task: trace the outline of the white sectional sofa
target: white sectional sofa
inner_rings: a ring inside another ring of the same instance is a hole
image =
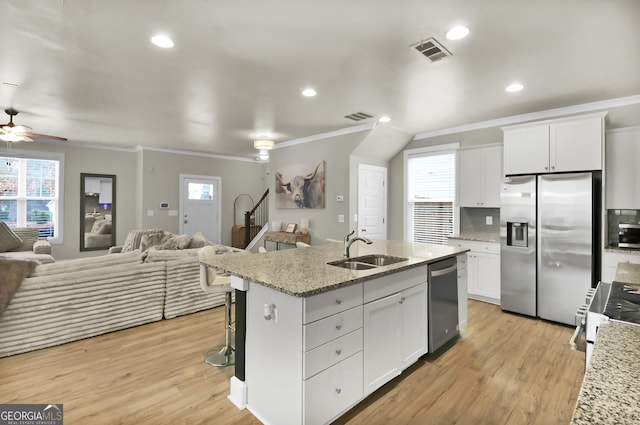
[[[224,303],[224,295],[209,295],[200,290],[198,248],[190,249],[166,250],[148,249],[145,253],[138,249],[106,255],[38,265],[30,277],[23,280],[4,313],[0,318],[0,358],[35,350],[160,320],[215,307]],[[216,251],[221,254],[245,251],[218,245]]]

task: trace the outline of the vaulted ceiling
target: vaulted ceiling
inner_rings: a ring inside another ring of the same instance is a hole
[[[640,1],[636,0],[463,0],[312,0],[227,1],[209,0],[154,1],[150,0],[1,0],[0,107],[20,110],[14,122],[31,126],[34,132],[66,137],[75,143],[171,148],[245,157],[256,156],[251,141],[265,134],[280,143],[372,122],[384,115],[391,117],[389,125],[414,134],[525,113],[640,94]],[[432,63],[410,46],[434,36],[453,56]],[[170,36],[176,44],[172,49],[160,49],[149,42],[157,32]],[[468,38],[448,41],[445,32],[457,24],[471,29]],[[344,116],[363,111],[374,117],[356,123]],[[516,80],[525,86],[518,93],[506,93],[505,87]],[[318,96],[302,97],[301,90],[313,86]]]

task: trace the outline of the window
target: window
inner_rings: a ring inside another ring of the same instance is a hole
[[[405,152],[406,188],[406,208],[405,213],[406,221],[405,240],[413,242],[420,242],[440,244],[447,244],[447,239],[454,231],[454,214],[456,163],[456,144],[429,149],[416,149]]]
[[[61,226],[62,208],[60,196],[61,190],[61,171],[63,160],[62,155],[53,154],[35,155],[18,151],[11,151],[12,156],[0,155],[0,221],[6,222],[11,228],[20,227],[38,227],[40,237],[49,239],[55,242],[61,242]]]

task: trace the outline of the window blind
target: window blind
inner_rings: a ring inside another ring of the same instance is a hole
[[[455,151],[441,151],[434,153],[410,156],[408,160],[408,195],[411,229],[411,234],[414,242],[420,242],[440,244],[447,244],[447,237],[453,233],[453,209],[455,197]]]

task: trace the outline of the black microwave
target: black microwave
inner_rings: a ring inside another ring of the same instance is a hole
[[[619,240],[618,247],[623,248],[631,248],[640,249],[640,223],[619,223]]]

